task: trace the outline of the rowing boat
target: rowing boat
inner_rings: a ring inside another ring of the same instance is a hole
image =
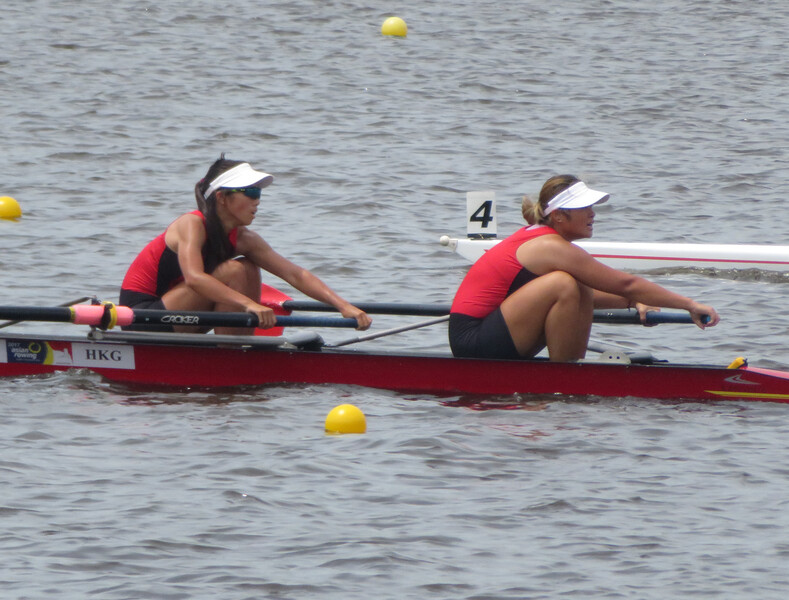
[[[375,388],[446,395],[463,394],[509,395],[514,394],[566,395],[684,400],[741,400],[789,402],[789,373],[741,365],[737,368],[707,365],[673,364],[648,359],[637,363],[624,354],[610,353],[599,360],[557,364],[546,360],[492,360],[453,358],[447,353],[399,353],[362,351],[328,347],[319,335],[308,331],[276,337],[101,331],[93,328],[87,336],[8,334],[0,335],[0,377],[15,377],[47,374],[72,369],[88,369],[113,382],[172,388],[216,388],[281,384],[347,384]]]
[[[335,312],[334,307],[320,302],[295,300],[265,284],[261,288],[261,303],[275,309],[277,327],[270,329],[254,329],[256,335],[227,335],[192,333],[162,333],[149,330],[166,325],[190,325],[198,328],[223,327],[259,328],[260,324],[254,314],[139,309],[98,302],[50,307],[0,306],[0,319],[13,319],[0,328],[23,320],[65,323],[90,326],[87,336],[41,335],[3,332],[0,336],[0,377],[39,375],[74,369],[89,369],[114,382],[176,388],[207,388],[280,384],[345,384],[393,390],[451,394],[509,395],[514,394],[569,395],[693,400],[732,399],[789,402],[789,372],[749,367],[742,358],[727,366],[675,364],[657,360],[649,353],[629,352],[620,347],[590,347],[598,355],[596,359],[562,363],[539,358],[530,360],[500,360],[457,358],[446,352],[401,353],[347,350],[347,345],[447,321],[450,306],[394,303],[354,303],[367,313],[433,317],[427,321],[329,344],[318,334],[304,329],[283,336],[284,327],[356,327],[355,318],[291,316],[292,311]],[[592,318],[595,323],[640,324],[638,312],[620,309],[596,310]],[[693,323],[685,312],[663,311],[647,313],[646,324]],[[143,327],[142,331],[111,331],[116,325]]]
[[[643,242],[613,242],[581,240],[574,242],[602,262],[620,270],[637,271],[672,268],[711,268],[723,270],[736,269],[756,269],[766,271],[789,272],[789,246],[782,245],[732,244],[702,244]],[[495,192],[467,192],[467,238],[455,238],[445,235],[439,237],[439,243],[471,262],[475,261],[498,242],[495,200]]]
[[[730,365],[675,364],[657,360],[648,354],[626,353],[616,349],[601,348],[597,359],[560,363],[540,358],[529,360],[498,360],[455,358],[449,352],[401,353],[350,350],[339,346],[445,321],[450,306],[354,303],[365,312],[439,317],[429,321],[334,344],[325,344],[318,334],[306,332],[284,336],[282,326],[355,327],[355,319],[289,317],[291,310],[334,311],[331,306],[313,302],[295,301],[264,284],[260,302],[276,310],[278,328],[265,331],[274,335],[238,336],[106,331],[116,325],[191,325],[203,327],[257,327],[257,318],[245,313],[195,313],[130,309],[109,303],[58,307],[0,307],[0,318],[65,322],[92,326],[87,336],[0,334],[0,377],[39,375],[74,369],[89,369],[114,382],[176,388],[205,388],[281,384],[345,384],[394,390],[450,394],[510,395],[515,394],[565,395],[685,400],[751,400],[789,403],[789,372],[752,367],[739,358]],[[612,243],[578,242],[596,257],[615,265],[641,269],[674,264],[727,268],[744,267],[789,271],[789,247],[727,245],[643,244]],[[498,241],[487,233],[463,241],[442,237],[441,242],[472,261]],[[469,223],[477,221],[487,226],[490,197],[471,197]],[[595,322],[622,323],[639,322],[637,313],[625,311],[595,311]],[[688,314],[649,313],[648,324],[690,322]]]

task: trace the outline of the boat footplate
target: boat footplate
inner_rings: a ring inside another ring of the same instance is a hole
[[[585,363],[604,363],[627,364],[652,364],[657,361],[652,354],[648,352],[641,352],[625,351],[621,349],[602,348],[594,351],[600,354],[593,358],[586,358],[579,361]]]

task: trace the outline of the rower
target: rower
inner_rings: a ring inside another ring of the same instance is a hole
[[[643,323],[646,313],[663,307],[687,310],[695,324],[702,329],[718,324],[720,318],[714,308],[668,290],[643,278],[607,267],[571,241],[592,237],[595,213],[593,207],[608,200],[609,194],[593,190],[573,175],[558,175],[546,180],[536,203],[524,196],[522,208],[523,216],[530,226],[522,228],[489,250],[471,267],[456,293],[449,320],[449,339],[453,355],[461,357],[494,358],[532,358],[546,347],[551,361],[583,360],[587,349],[594,308],[637,308]]]
[[[248,312],[257,316],[261,328],[275,327],[276,317],[272,309],[261,304],[261,269],[268,271],[310,297],[335,307],[344,317],[355,319],[360,330],[368,329],[372,321],[367,314],[341,297],[315,275],[278,254],[261,236],[249,229],[259,206],[262,190],[274,181],[271,175],[254,169],[246,162],[225,159],[224,154],[209,167],[205,177],[195,185],[195,196],[199,209],[180,216],[168,226],[166,230],[146,246],[130,266],[121,286],[120,304],[131,308],[182,311]],[[217,327],[216,334],[252,334],[254,330],[242,327]],[[195,332],[196,328],[182,325],[166,326],[157,329],[180,332]]]

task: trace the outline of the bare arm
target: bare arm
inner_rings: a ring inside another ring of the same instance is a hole
[[[237,248],[240,253],[246,256],[259,267],[282,279],[292,286],[311,298],[334,306],[344,317],[357,319],[358,329],[368,329],[372,321],[368,315],[341,297],[320,279],[309,271],[297,265],[274,251],[268,243],[256,233],[244,228],[240,228],[238,237]]]
[[[597,290],[593,290],[594,296],[594,304],[595,308],[606,308],[627,309],[634,308],[638,313],[642,324],[646,326],[652,326],[647,324],[647,312],[660,311],[660,307],[650,305],[635,301],[631,301],[623,296],[608,293]]]
[[[687,310],[697,325],[702,328],[715,325],[719,320],[717,313],[713,308],[673,292],[641,277],[614,269],[599,262],[586,251],[556,235],[540,237],[525,243],[518,249],[517,257],[523,266],[539,276],[554,271],[565,271],[581,283],[595,290],[595,305],[608,308],[623,307],[616,297],[622,298],[628,303]],[[709,316],[709,322],[703,322]]]
[[[196,293],[205,298],[215,303],[223,303],[238,307],[239,311],[253,312],[261,318],[260,309],[271,312],[271,310],[256,303],[248,297],[224,284],[210,274],[206,273],[202,256],[202,248],[206,240],[205,229],[200,216],[188,214],[180,217],[168,228],[165,240],[168,246],[177,254],[179,263],[184,279],[184,283]]]
[[[632,307],[634,303],[623,296],[615,294],[599,291],[601,290],[594,290],[594,304],[595,308],[628,308]]]

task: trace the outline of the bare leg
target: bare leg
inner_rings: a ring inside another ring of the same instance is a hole
[[[238,259],[231,261],[227,261],[215,270],[214,274],[220,269],[226,267],[220,275],[220,280],[233,289],[252,299],[256,302],[260,302],[261,290],[261,276],[260,269],[253,263],[247,259]],[[239,328],[219,327],[214,329],[216,334],[235,335],[254,335],[254,328]],[[239,311],[236,307],[218,302],[213,309],[218,312],[230,312]]]
[[[502,303],[501,310],[517,349],[522,356],[532,356],[547,345],[550,360],[555,361],[579,360],[585,356],[593,315],[593,294],[591,289],[575,280],[572,276],[564,272],[553,272],[533,280],[515,292]]]
[[[211,273],[215,278],[237,291],[256,301],[260,301],[261,278],[260,271],[250,260],[243,259],[228,260],[220,265]],[[213,302],[198,294],[182,282],[166,293],[162,299],[165,306],[168,310],[238,312],[238,307]],[[216,328],[216,334],[250,335],[254,333],[254,328]],[[204,333],[209,330],[185,326],[175,326],[174,330],[178,332],[199,332]]]

